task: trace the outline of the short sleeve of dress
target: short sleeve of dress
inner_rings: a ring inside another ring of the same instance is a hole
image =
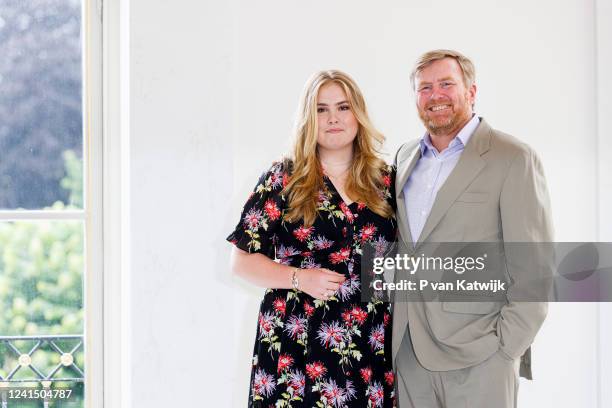
[[[274,247],[275,233],[281,227],[282,213],[285,206],[285,200],[281,192],[287,181],[287,176],[282,162],[274,162],[270,169],[263,173],[243,208],[240,219],[234,230],[226,239],[240,249],[250,253],[261,253],[272,259],[274,258]]]

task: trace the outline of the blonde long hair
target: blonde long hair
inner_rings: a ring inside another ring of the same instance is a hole
[[[342,71],[336,70],[328,70],[315,73],[307,82],[301,99],[294,130],[295,140],[291,158],[293,162],[292,173],[284,190],[288,197],[289,208],[284,218],[294,222],[302,218],[305,226],[312,226],[317,215],[317,204],[320,190],[324,189],[323,173],[319,160],[317,146],[318,123],[317,106],[318,93],[322,86],[331,83],[337,83],[344,91],[351,109],[359,125],[353,144],[354,149],[352,162],[345,187],[347,194],[356,201],[366,204],[369,209],[385,218],[392,216],[393,210],[384,198],[379,193],[384,187],[382,170],[386,167],[386,163],[378,156],[385,137],[373,127],[368,115],[363,95],[352,78]]]

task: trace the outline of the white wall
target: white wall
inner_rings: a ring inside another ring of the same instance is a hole
[[[224,2],[178,1],[133,1],[130,9],[131,37],[131,222],[131,351],[132,358],[131,407],[138,408],[206,406],[226,407],[233,391],[229,382],[234,367],[227,366],[235,353],[230,344],[239,334],[228,319],[232,309],[232,288],[227,270],[226,246],[219,235],[227,227],[226,210],[232,189],[233,130],[231,76],[232,45],[231,14]]]
[[[612,79],[609,74],[612,70],[612,23],[612,2],[605,0],[596,0],[597,18],[596,22],[597,60],[597,92],[598,108],[597,112],[598,136],[598,202],[599,223],[598,240],[606,242],[612,242],[612,214],[609,210],[612,206],[612,162],[609,157],[612,150],[612,94]],[[612,382],[612,350],[609,346],[612,342],[612,303],[602,303],[599,309],[600,326],[599,349],[600,353],[599,382],[601,390],[600,407],[607,407],[612,406],[612,390],[609,386]]]
[[[532,145],[543,157],[553,202],[558,241],[597,240],[597,178],[594,10],[592,2],[577,0],[439,2],[293,1],[156,1],[132,0],[130,9],[131,111],[131,294],[131,395],[133,407],[198,406],[240,407],[246,404],[250,364],[260,291],[231,277],[228,270],[229,245],[223,240],[237,222],[241,206],[259,173],[287,148],[298,97],[305,79],[316,69],[339,68],[349,72],[363,88],[374,122],[389,137],[386,149],[391,155],[403,141],[422,135],[409,86],[408,74],[417,55],[431,48],[456,48],[476,61],[478,91],[477,112],[497,128],[513,134]],[[521,382],[519,407],[596,407],[598,314],[595,304],[554,304],[534,347],[535,382]]]

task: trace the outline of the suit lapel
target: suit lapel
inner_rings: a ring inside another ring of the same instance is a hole
[[[408,157],[400,163],[398,163],[398,173],[395,186],[397,207],[396,215],[401,236],[408,248],[412,249],[414,246],[414,242],[410,232],[409,222],[406,210],[406,205],[403,188],[410,175],[417,163],[421,155],[419,142],[409,153]]]
[[[418,244],[424,242],[430,234],[459,196],[469,185],[482,169],[485,165],[485,161],[480,157],[489,149],[490,139],[490,133],[491,129],[485,121],[481,118],[481,122],[468,142],[464,149],[456,166],[450,174],[438,192],[432,208],[418,240]]]
[[[403,188],[410,175],[417,163],[421,155],[420,148],[418,141],[414,146],[407,146],[407,156],[397,162],[397,173],[395,185],[397,207],[396,216],[401,238],[407,250],[411,250],[415,247],[411,235],[406,210],[406,206]],[[402,291],[393,291],[393,311],[394,321],[393,323],[392,360],[394,364],[402,340],[408,326],[408,308],[407,295]],[[402,274],[396,270],[394,274],[394,281],[399,282],[402,278]]]

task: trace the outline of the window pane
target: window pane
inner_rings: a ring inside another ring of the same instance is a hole
[[[82,280],[84,264],[83,253],[83,223],[79,221],[25,221],[0,223],[0,335],[78,334],[83,332],[83,313]]]
[[[81,7],[80,0],[0,0],[0,112],[0,209],[39,209],[51,206],[57,202],[82,208],[82,140]]]
[[[81,408],[83,395],[84,356],[83,337],[84,329],[83,318],[84,222],[59,220],[53,221],[0,222],[0,382],[10,381],[10,390],[20,386],[42,389],[42,382],[18,382],[24,380],[50,376],[54,380],[65,380],[51,384],[50,389],[68,388],[74,393],[68,401],[57,402],[49,407],[71,406]]]

